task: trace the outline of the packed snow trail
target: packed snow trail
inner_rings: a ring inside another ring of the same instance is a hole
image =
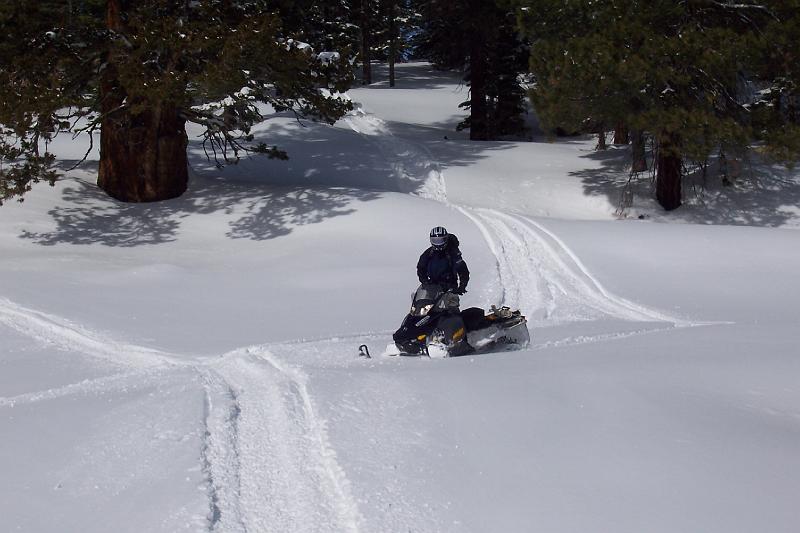
[[[240,410],[237,397],[233,389],[221,376],[205,368],[201,370],[205,384],[205,430],[204,447],[202,452],[203,468],[208,481],[208,493],[210,504],[210,514],[209,519],[211,531],[230,533],[247,533],[242,517],[240,467],[238,444],[238,421]]]
[[[150,369],[127,372],[93,379],[88,379],[58,387],[7,397],[0,397],[0,407],[13,407],[17,405],[30,404],[73,396],[101,395],[124,391],[129,392],[150,387],[154,384],[169,380],[161,371]]]
[[[307,376],[300,370],[285,364],[263,347],[241,348],[215,358],[182,356],[121,342],[56,316],[20,306],[6,299],[0,299],[0,322],[44,344],[92,356],[128,369],[120,373],[45,390],[0,399],[1,409],[74,395],[101,394],[147,387],[174,379],[176,369],[192,369],[202,376],[205,389],[205,433],[202,460],[208,483],[210,529],[217,532],[277,531],[286,532],[358,532],[363,521],[345,475],[328,440],[325,421],[318,416],[307,386]]]
[[[428,149],[421,144],[402,139],[392,133],[388,123],[360,108],[344,118],[349,127],[364,136],[391,162],[399,183],[412,183],[415,188],[400,191],[438,201],[458,210],[478,227],[496,260],[500,292],[499,299],[501,304],[520,309],[533,324],[543,325],[610,318],[634,321],[671,323],[675,327],[683,327],[697,324],[648,308],[612,294],[605,289],[561,239],[529,217],[506,213],[493,209],[454,204],[448,200],[444,175]]]
[[[565,244],[542,225],[527,217],[503,213],[497,210],[482,208],[456,207],[477,225],[496,258],[499,278],[503,292],[501,304],[519,308],[533,320],[552,323],[559,323],[606,318],[615,318],[631,321],[672,323],[676,326],[685,326],[691,323],[635,303],[609,293]]]
[[[307,378],[302,372],[279,361],[264,348],[253,347],[229,353],[209,367],[208,380],[218,379],[215,389],[229,387],[227,416],[211,415],[208,422],[209,446],[205,456],[212,458],[210,466],[216,508],[220,510],[219,520],[214,526],[214,531],[358,532],[362,521],[357,505],[350,492],[348,481],[328,440],[325,423],[317,414],[306,385]]]
[[[92,357],[133,368],[146,368],[185,363],[173,355],[153,349],[116,341],[102,334],[91,331],[62,318],[21,306],[5,298],[0,298],[0,323],[27,336],[61,349],[79,351]]]

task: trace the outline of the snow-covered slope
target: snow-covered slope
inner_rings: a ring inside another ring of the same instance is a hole
[[[694,205],[665,216],[644,196],[631,210],[647,220],[614,218],[626,176],[623,148],[597,155],[590,139],[550,141],[533,131],[534,142],[471,143],[454,130],[466,91],[457,78],[420,64],[400,65],[398,89],[379,84],[350,91],[359,108],[333,127],[274,116],[256,134],[289,150],[288,163],[254,158],[219,171],[193,143],[191,190],[179,200],[149,205],[120,205],[95,191],[91,162],[52,189],[35,189],[24,204],[0,208],[0,420],[0,516],[7,531],[393,532],[398,531],[523,532],[795,532],[800,521],[796,495],[800,493],[800,316],[798,176],[785,171],[739,186],[742,196],[709,190],[706,211]],[[434,224],[457,233],[473,276],[463,305],[507,304],[528,314],[533,337],[529,350],[442,360],[379,356],[405,313],[416,281],[414,267]],[[59,141],[65,158],[82,152],[72,141]],[[370,345],[374,359],[357,358],[359,344]],[[720,225],[716,222],[780,227]]]

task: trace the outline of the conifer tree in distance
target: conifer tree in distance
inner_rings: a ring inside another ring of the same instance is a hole
[[[471,97],[459,106],[470,110],[470,116],[459,125],[459,129],[469,129],[471,140],[485,140],[523,133],[524,95],[518,77],[525,71],[528,54],[527,45],[518,32],[513,10],[503,1],[467,0],[456,2],[441,0],[418,0],[417,5],[422,19],[418,42],[418,55],[427,58],[437,67],[464,71]]]
[[[586,0],[516,0],[519,7],[520,25],[532,41],[531,70],[535,78],[535,86],[531,95],[537,112],[551,126],[583,124],[587,121],[622,122],[636,132],[646,131],[658,141],[656,199],[667,211],[681,206],[682,163],[685,159],[704,160],[711,151],[721,146],[743,149],[757,137],[746,96],[736,90],[740,79],[758,70],[753,62],[753,50],[758,48],[758,39],[775,15],[763,3],[746,0],[734,2],[699,2],[662,0],[618,2],[594,2]]]

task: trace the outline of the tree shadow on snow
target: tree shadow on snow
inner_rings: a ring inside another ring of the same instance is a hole
[[[225,181],[248,185],[252,187],[265,186],[294,187],[339,187],[379,191],[414,191],[414,186],[400,182],[390,161],[378,150],[374,149],[369,138],[350,129],[344,124],[335,127],[309,121],[300,123],[286,116],[276,116],[254,131],[257,141],[262,140],[270,146],[275,145],[288,153],[289,160],[270,159],[262,155],[245,156],[236,164],[219,167],[213,159],[209,160],[199,143],[189,144],[189,162],[197,176],[214,180],[221,178]]]
[[[172,241],[179,227],[179,218],[173,215],[172,209],[162,204],[126,204],[114,201],[95,185],[81,181],[69,181],[70,185],[63,189],[62,198],[69,206],[59,206],[48,212],[56,224],[56,229],[50,232],[34,232],[23,230],[19,237],[31,240],[37,244],[48,246],[62,243],[77,244],[100,244],[125,247],[161,243]]]
[[[254,187],[250,184],[229,183],[221,179],[212,180],[194,177],[187,192],[178,199],[151,203],[123,203],[109,197],[93,183],[75,179],[65,181],[62,197],[66,204],[53,208],[49,213],[57,226],[53,231],[45,232],[22,231],[20,237],[45,246],[50,246],[63,243],[79,245],[98,244],[113,247],[128,247],[163,244],[177,240],[183,223],[189,216],[221,214],[230,226],[225,236],[234,239],[266,240],[290,234],[293,227],[321,222],[326,219],[353,213],[353,202],[374,200],[380,197],[380,193],[353,189],[319,189],[272,187]]]
[[[468,131],[455,132],[456,121],[449,121],[422,125],[387,121],[393,133],[402,139],[412,139],[427,151],[419,155],[431,159],[435,166],[444,168],[459,166],[469,166],[480,160],[488,157],[494,152],[510,149],[517,145],[519,141],[505,141],[501,140],[485,141],[470,141]]]
[[[356,211],[352,206],[354,201],[370,201],[380,197],[380,193],[355,189],[344,189],[338,190],[322,189],[295,188],[286,190],[278,190],[254,196],[251,189],[247,189],[246,193],[238,203],[242,206],[244,212],[229,224],[230,229],[225,235],[233,239],[266,240],[290,234],[293,227],[319,223],[331,218],[350,214]]]
[[[395,82],[395,88],[389,87],[389,71],[387,63],[372,63],[372,76],[373,84],[362,86],[371,89],[439,89],[446,88],[463,83],[463,74],[455,71],[443,70],[436,70],[428,63],[422,62],[396,63]],[[357,89],[360,85],[353,85]],[[356,83],[361,83],[359,78]]]
[[[654,185],[650,172],[642,172],[629,180],[630,148],[616,146],[607,150],[590,152],[580,157],[601,163],[599,167],[576,171],[570,174],[581,179],[586,194],[592,196],[604,196],[626,216],[632,214],[652,215],[660,219],[702,224],[759,226],[763,227],[800,226],[800,171],[788,169],[784,166],[761,161],[757,155],[751,156],[753,161],[742,163],[738,177],[732,179],[725,185],[716,159],[711,159],[705,174],[698,168],[689,169],[682,182],[683,206],[667,213],[655,201]]]
[[[271,160],[261,157],[245,158],[236,165],[218,169],[196,145],[190,159],[193,168],[199,175],[209,177],[217,176],[240,183],[288,187],[349,188],[376,193],[393,192],[424,196],[433,173],[443,168],[455,166],[468,166],[496,151],[511,148],[517,144],[500,141],[475,142],[467,139],[468,133],[462,131],[454,135],[447,130],[455,128],[456,121],[420,125],[389,121],[370,122],[371,116],[362,117],[345,117],[335,127],[311,122],[300,124],[293,120],[273,121],[267,131],[255,132],[257,138],[261,135],[289,153],[289,161]],[[365,124],[354,123],[350,128],[347,121],[365,119]],[[361,133],[355,129],[375,127],[374,131]]]
[[[178,199],[144,204],[128,204],[110,198],[92,182],[96,177],[97,162],[86,162],[72,175],[81,177],[61,181],[63,203],[48,212],[57,226],[51,231],[23,231],[20,237],[45,246],[60,244],[96,244],[119,247],[162,244],[175,241],[190,215],[223,215],[228,225],[227,238],[265,240],[289,234],[295,226],[317,223],[354,212],[354,203],[378,199],[387,192],[425,195],[433,171],[452,166],[468,166],[495,151],[512,147],[516,143],[467,141],[467,132],[461,132],[462,139],[449,138],[455,122],[421,125],[384,122],[390,131],[380,131],[373,135],[356,132],[344,119],[335,126],[310,122],[300,123],[287,116],[273,115],[271,119],[253,129],[256,139],[287,150],[289,161],[271,160],[261,155],[245,157],[237,164],[220,167],[207,157],[197,139],[189,138],[190,181],[188,191]],[[63,169],[69,168],[72,162],[64,161]],[[421,69],[421,76],[429,71]]]

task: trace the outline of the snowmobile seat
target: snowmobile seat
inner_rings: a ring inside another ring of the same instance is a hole
[[[489,323],[486,319],[484,310],[476,307],[472,307],[461,311],[461,316],[467,331],[473,331],[487,327]]]

